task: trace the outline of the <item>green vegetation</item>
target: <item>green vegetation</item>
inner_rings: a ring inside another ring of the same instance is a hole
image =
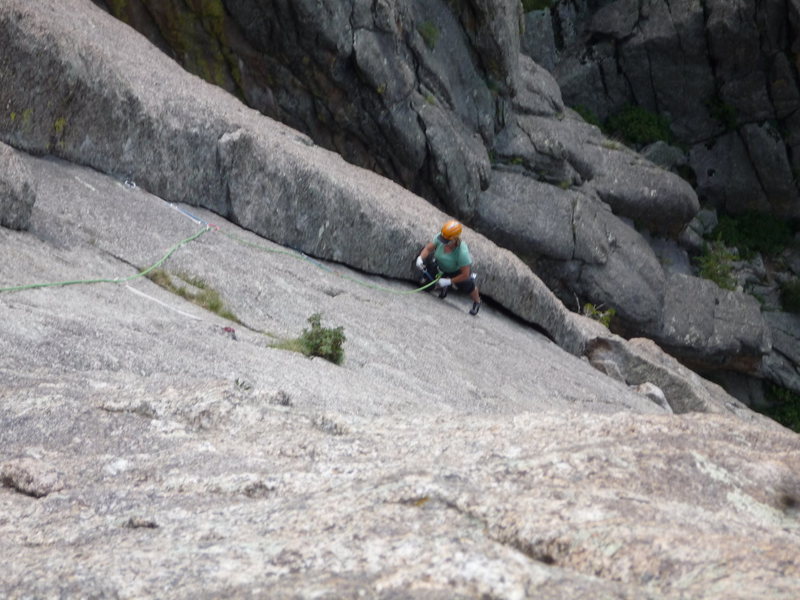
[[[796,432],[800,433],[800,395],[789,390],[778,386],[774,384],[767,384],[766,397],[770,407],[761,410],[762,413]]]
[[[787,221],[773,215],[753,212],[749,212],[738,216],[722,216],[712,235],[727,245],[738,248],[741,256],[745,258],[751,258],[757,252],[770,256],[775,256],[785,249],[792,241],[792,229]]]
[[[793,279],[781,285],[781,304],[784,311],[800,314],[800,279],[794,277]]]
[[[146,276],[153,282],[167,290],[186,299],[195,304],[222,317],[237,323],[241,323],[237,317],[229,310],[225,306],[218,292],[208,286],[206,282],[199,278],[190,276],[186,274],[179,274],[175,276],[186,283],[189,287],[176,283],[171,275],[161,269],[155,269]]]
[[[577,105],[572,107],[574,111],[578,113],[587,123],[594,125],[602,129],[602,123],[598,116],[590,109],[583,105]]]
[[[591,303],[586,303],[583,307],[583,314],[588,317],[599,322],[607,328],[609,328],[616,313],[615,309],[611,308],[603,310]]]
[[[432,50],[435,48],[440,33],[435,24],[429,21],[425,21],[418,26],[418,31],[422,37],[426,45]]]
[[[736,283],[733,277],[732,270],[732,263],[738,256],[729,250],[722,241],[716,240],[706,243],[703,254],[694,259],[698,266],[700,276],[714,282],[722,289],[734,290]]]
[[[65,129],[67,124],[67,120],[63,117],[56,119],[54,124],[54,128],[57,135],[61,136]]]
[[[536,10],[542,10],[547,8],[551,8],[557,0],[521,0],[522,7],[524,12],[530,12]]]
[[[342,327],[332,328],[321,327],[321,313],[316,313],[307,319],[311,325],[311,329],[305,329],[299,338],[284,340],[273,345],[276,348],[298,352],[308,356],[318,356],[338,365],[342,363],[344,356],[343,344],[346,340]]]
[[[651,112],[640,106],[628,105],[615,115],[609,117],[605,125],[606,134],[618,136],[630,143],[637,145],[646,145],[660,140],[671,144],[673,137],[667,118]]]

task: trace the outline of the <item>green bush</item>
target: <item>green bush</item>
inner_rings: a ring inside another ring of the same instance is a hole
[[[737,216],[724,215],[720,217],[719,222],[712,235],[721,240],[727,245],[738,248],[742,257],[750,258],[757,252],[770,256],[777,255],[787,247],[792,241],[792,229],[787,221],[773,215],[751,211]]]
[[[338,365],[342,363],[344,356],[343,344],[346,340],[342,327],[332,328],[326,328],[321,326],[321,313],[316,313],[307,319],[311,325],[311,329],[305,329],[299,338],[284,340],[273,345],[277,348],[299,352],[307,356],[318,356]]]
[[[796,432],[800,433],[800,395],[789,390],[778,386],[774,384],[768,384],[766,397],[770,404],[768,408],[763,409],[761,412],[790,429]]]
[[[619,113],[608,118],[606,122],[606,132],[610,135],[618,136],[630,143],[637,145],[646,145],[659,140],[670,143],[673,137],[669,124],[666,118],[651,112],[641,106],[629,106],[623,108]]]
[[[800,279],[795,278],[781,285],[781,303],[784,311],[800,314]]]
[[[713,281],[721,288],[731,290],[735,289],[735,281],[732,274],[732,262],[737,258],[735,254],[728,250],[721,241],[717,240],[705,244],[704,254],[694,259],[698,266],[698,274],[702,277]]]

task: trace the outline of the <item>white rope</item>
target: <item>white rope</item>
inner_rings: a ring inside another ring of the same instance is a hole
[[[202,318],[191,314],[176,308],[149,295],[126,284],[126,288],[132,292],[138,295],[146,298],[162,306],[180,314],[184,316],[198,321],[202,321]]]

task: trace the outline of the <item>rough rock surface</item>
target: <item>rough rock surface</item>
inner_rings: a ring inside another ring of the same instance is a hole
[[[689,163],[698,180],[697,191],[702,200],[735,212],[758,210],[796,219],[800,214],[800,195],[797,187],[800,93],[800,80],[795,59],[800,33],[800,9],[796,2],[711,0],[701,3],[685,0],[587,2],[583,0],[564,0],[551,9],[526,16],[529,27],[522,49],[554,73],[567,105],[589,107],[601,120],[620,111],[626,104],[635,104],[667,116],[677,140],[691,148]]]
[[[19,230],[23,230],[27,228],[32,208],[35,202],[35,191],[30,176],[12,148],[0,142],[0,226]]]
[[[407,279],[410,259],[444,215],[418,197],[311,144],[308,138],[252,111],[181,71],[132,32],[78,0],[32,3],[12,0],[0,5],[0,94],[20,111],[31,110],[28,126],[0,130],[15,147],[68,160],[10,151],[38,189],[26,232],[0,227],[0,526],[0,596],[11,598],[89,597],[102,598],[336,597],[423,598],[796,598],[800,593],[800,437],[750,410],[666,356],[652,341],[618,339],[596,322],[569,313],[520,260],[471,229],[464,233],[475,253],[487,299],[478,317],[467,316],[468,298],[415,293]],[[347,335],[342,366],[273,346],[300,334],[314,312]],[[235,321],[188,302],[185,294],[214,290]],[[188,291],[174,294],[138,273],[156,266]],[[258,236],[253,231],[314,254],[313,258]],[[25,73],[32,87],[21,86],[24,64],[42,69]],[[474,32],[489,53],[492,38]],[[546,329],[557,345],[528,322]]]
[[[208,208],[274,241],[370,272],[393,277],[408,277],[415,252],[430,237],[429,224],[440,223],[446,216],[409,192],[372,173],[353,167],[337,156],[312,144],[309,139],[248,109],[222,91],[191,76],[133,32],[85,2],[72,0],[73,4],[55,3],[47,12],[23,3],[0,14],[0,29],[9,41],[0,74],[8,84],[1,88],[7,103],[21,111],[30,109],[35,118],[0,131],[8,141],[29,152],[48,152],[129,180],[169,201],[182,201]],[[520,260],[476,234],[469,242],[481,270],[481,291],[519,316],[542,327],[563,348],[580,356],[591,340],[570,313]],[[75,29],[68,27],[80,8],[94,27]],[[594,266],[598,279],[612,286],[614,279],[601,277],[602,259]],[[36,39],[49,40],[53,32],[62,33],[42,47]],[[33,76],[21,66],[37,63]],[[627,246],[616,255],[637,252]],[[82,102],[68,100],[77,95]]]
[[[635,367],[626,383],[604,375],[489,303],[475,319],[466,315],[467,299],[451,294],[443,302],[406,284],[313,260],[256,236],[203,209],[167,202],[136,186],[73,164],[22,156],[40,191],[27,233],[0,228],[0,286],[99,279],[110,281],[0,292],[0,378],[0,531],[3,541],[0,593],[3,597],[194,598],[236,597],[521,598],[795,598],[800,592],[800,437],[745,409],[708,382],[694,381],[720,404],[687,407],[716,413],[675,414],[660,402],[657,386],[674,401],[666,371],[681,369],[649,341],[614,344]],[[323,312],[325,326],[343,326],[347,338],[343,366],[271,347],[277,338],[297,336],[310,313]],[[209,312],[135,274],[149,265],[217,290],[239,323]],[[647,369],[632,354],[636,346],[652,358]]]
[[[634,335],[655,335],[678,356],[714,353],[716,348],[684,347],[685,338],[671,337],[658,325],[674,316],[662,313],[663,274],[644,238],[627,223],[675,237],[698,211],[697,194],[683,179],[606,138],[565,107],[558,84],[547,71],[519,52],[522,18],[519,1],[462,0],[458,2],[402,0],[370,2],[364,0],[268,3],[234,0],[214,4],[140,0],[123,3],[96,2],[135,27],[192,71],[244,98],[251,106],[309,135],[318,144],[338,152],[349,161],[385,175],[502,243],[518,232],[499,228],[495,209],[486,221],[486,198],[501,199],[497,206],[516,205],[515,213],[528,223],[555,207],[545,218],[552,222],[562,217],[561,207],[537,199],[543,183],[553,189],[544,195],[554,197],[565,187],[583,196],[592,213],[611,206],[601,229],[624,230],[626,248],[605,261],[602,247],[588,261],[580,255],[564,260],[572,245],[553,247],[562,237],[516,250],[571,304],[573,298],[614,307],[624,330]],[[508,170],[524,174],[522,195],[538,201],[521,203],[518,197],[503,197],[506,187],[501,179]],[[597,231],[590,227],[574,229],[573,236],[586,248],[597,242]],[[727,366],[758,363],[760,354],[728,359]],[[739,349],[760,348],[761,331]],[[673,96],[681,96],[681,90],[664,85]],[[535,260],[542,251],[550,252],[543,262]],[[697,312],[706,313],[714,309],[703,305]],[[555,269],[549,259],[565,262]]]
[[[2,101],[22,112],[29,109],[32,116],[26,123],[0,128],[0,135],[16,147],[34,153],[49,153],[131,181],[165,199],[205,207],[275,241],[370,272],[393,277],[409,277],[416,252],[446,216],[415,195],[370,172],[351,166],[338,156],[314,145],[308,138],[252,111],[224,92],[189,75],[134,32],[85,2],[74,0],[69,3],[53,3],[47,11],[22,3],[0,10],[0,32],[8,42],[0,71]],[[486,294],[527,320],[536,322],[563,346],[578,353],[585,343],[574,330],[570,314],[529,269],[509,253],[476,235],[470,245],[481,265],[482,287]],[[71,28],[80,13],[93,27]],[[33,72],[22,65],[39,65]]]

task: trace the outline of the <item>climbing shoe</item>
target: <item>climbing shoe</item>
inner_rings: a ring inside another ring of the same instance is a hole
[[[480,302],[473,302],[473,304],[472,308],[469,313],[469,314],[474,316],[478,314],[479,310],[480,310],[481,304]]]

